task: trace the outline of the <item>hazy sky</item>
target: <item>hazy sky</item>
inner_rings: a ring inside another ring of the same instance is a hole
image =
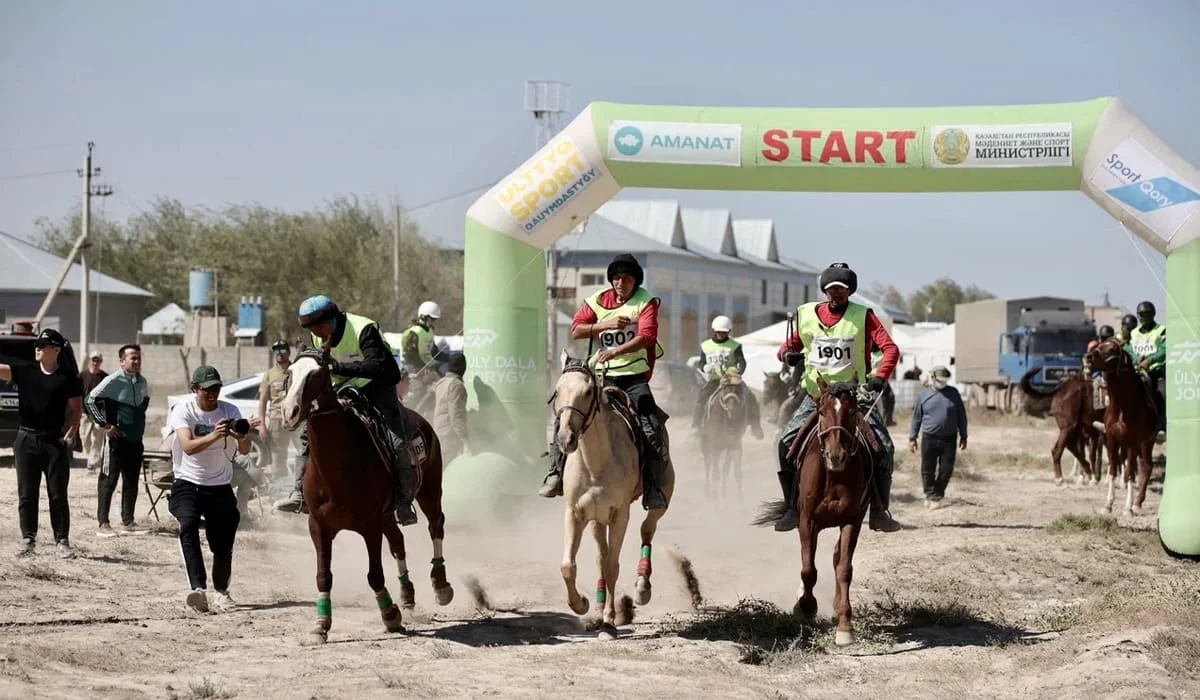
[[[96,141],[96,160],[116,194],[95,205],[122,219],[160,194],[210,208],[241,201],[300,210],[341,194],[400,199],[409,207],[495,181],[528,156],[534,144],[534,120],[522,107],[524,79],[555,79],[571,83],[570,118],[591,101],[750,106],[902,106],[1037,103],[1117,96],[1186,159],[1200,164],[1200,41],[1200,1],[1156,2],[854,2],[824,3],[743,0],[721,3],[610,0],[601,3],[501,2],[38,2],[9,0],[0,11],[0,230],[28,236],[37,216],[61,216],[79,199],[76,174],[88,140]],[[1130,306],[1147,297],[1162,306],[1163,257],[1139,243],[1135,246],[1118,224],[1080,193],[920,195],[782,194],[628,190],[621,197],[675,197],[688,206],[728,207],[739,218],[775,218],[782,252],[822,266],[835,259],[849,260],[864,282],[894,283],[904,292],[944,274],[1004,296],[1053,294],[1099,301],[1107,287],[1114,301]],[[430,236],[460,241],[463,214],[478,192],[415,213]]]

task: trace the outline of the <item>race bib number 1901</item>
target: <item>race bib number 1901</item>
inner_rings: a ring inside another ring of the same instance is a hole
[[[832,337],[814,337],[812,341],[813,348],[809,354],[807,364],[828,373],[837,372],[851,367],[854,363],[854,338]]]

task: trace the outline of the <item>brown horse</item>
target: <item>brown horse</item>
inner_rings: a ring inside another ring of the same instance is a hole
[[[1038,366],[1030,369],[1020,380],[1020,387],[1027,396],[1037,399],[1052,398],[1050,409],[1059,429],[1058,436],[1051,450],[1055,482],[1060,486],[1063,482],[1061,461],[1064,450],[1068,450],[1075,458],[1082,471],[1079,477],[1079,484],[1089,480],[1099,483],[1099,433],[1092,423],[1102,419],[1104,411],[1103,402],[1097,407],[1097,395],[1091,380],[1083,377],[1072,377],[1047,390],[1035,388],[1030,380],[1043,368]]]
[[[1104,512],[1111,512],[1115,497],[1115,482],[1119,468],[1123,467],[1123,478],[1126,488],[1126,514],[1139,514],[1144,501],[1152,466],[1152,452],[1158,432],[1158,411],[1155,400],[1134,366],[1132,358],[1115,339],[1107,339],[1088,352],[1088,362],[1104,375],[1110,399],[1103,418],[1104,438],[1109,460],[1108,492]],[[1133,491],[1135,465],[1137,469],[1137,495],[1135,503]]]
[[[701,434],[701,448],[705,463],[705,492],[708,497],[716,496],[719,487],[723,497],[729,492],[727,484],[730,471],[734,473],[739,499],[742,499],[742,439],[747,426],[746,400],[743,392],[747,390],[740,374],[734,372],[723,375],[717,388],[706,404],[704,428]]]
[[[837,585],[834,606],[838,617],[835,644],[846,645],[854,642],[849,594],[853,571],[852,561],[863,520],[868,510],[872,463],[871,451],[862,435],[857,396],[857,376],[854,381],[829,385],[822,378],[818,378],[819,393],[816,398],[816,410],[798,436],[788,456],[798,467],[798,490],[799,533],[802,546],[802,569],[803,593],[794,606],[793,614],[810,619],[816,615],[818,605],[813,593],[817,578],[815,559],[819,531],[836,526],[841,531],[833,556]],[[760,526],[772,525],[783,513],[787,505],[783,500],[765,504],[753,524]]]
[[[331,624],[331,560],[333,540],[342,529],[360,533],[368,550],[368,582],[375,595],[387,631],[402,632],[401,610],[394,605],[386,588],[381,558],[382,538],[386,537],[392,556],[396,558],[401,586],[401,605],[408,610],[415,606],[415,591],[408,574],[404,537],[392,515],[392,480],[383,450],[351,402],[336,395],[327,366],[328,353],[307,351],[300,353],[289,368],[283,408],[283,424],[289,430],[306,420],[309,451],[302,492],[309,512],[308,527],[317,555],[317,622],[310,634],[310,642],[325,643]],[[443,467],[439,442],[431,426],[419,414],[407,409],[408,424],[417,428],[408,441],[412,462],[418,469],[416,501],[427,518],[434,554],[431,576],[438,605],[448,605],[453,597],[453,589],[448,582],[442,552],[445,520],[441,505]]]

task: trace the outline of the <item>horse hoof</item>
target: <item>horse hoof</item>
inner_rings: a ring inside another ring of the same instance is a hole
[[[793,616],[803,621],[810,622],[815,618],[816,610],[815,606],[811,608],[805,605],[802,599],[796,602],[793,607]]]
[[[588,599],[582,596],[578,596],[578,605],[569,603],[571,610],[576,614],[581,616],[587,614],[590,607]]]
[[[597,636],[598,639],[604,641],[612,641],[617,639],[619,634],[616,627],[607,623],[602,623]]]
[[[406,610],[411,610],[415,608],[415,589],[412,583],[408,582],[409,583],[401,583],[400,600],[401,607]]]
[[[1064,479],[1060,477],[1054,479],[1054,482],[1056,486],[1062,486],[1064,482]]]
[[[835,633],[835,645],[840,646],[845,646],[853,644],[855,640],[853,631],[847,631],[837,630]]]
[[[387,631],[393,633],[403,632],[405,628],[402,623],[402,617],[400,609],[395,604],[387,611],[382,613],[382,618]]]
[[[327,634],[323,632],[311,631],[301,641],[301,646],[317,646],[325,644],[327,641]]]
[[[439,606],[445,606],[451,603],[454,597],[454,589],[448,584],[439,588],[435,588],[435,597],[436,601]]]
[[[635,588],[635,594],[636,592],[635,603],[640,606],[644,606],[651,601],[652,593],[652,588],[649,580],[644,577],[640,576],[636,579]]]

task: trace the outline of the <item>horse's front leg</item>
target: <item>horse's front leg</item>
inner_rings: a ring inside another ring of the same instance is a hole
[[[1150,439],[1141,445],[1140,452],[1139,468],[1137,475],[1137,493],[1136,500],[1132,506],[1132,510],[1133,514],[1137,515],[1141,514],[1153,466],[1152,457],[1154,441]]]
[[[815,554],[817,546],[818,531],[814,526],[810,513],[810,509],[804,508],[801,513],[798,529],[801,545],[801,569],[802,591],[793,609],[793,614],[810,621],[815,617],[818,607],[813,591],[817,581],[817,571],[815,565]]]
[[[588,600],[579,593],[576,586],[577,568],[576,560],[585,524],[576,517],[571,506],[567,505],[565,509],[564,520],[564,556],[560,570],[567,589],[568,604],[572,611],[579,615],[587,614],[589,607]]]
[[[851,618],[852,612],[849,596],[849,591],[853,576],[853,558],[861,527],[861,521],[851,525],[845,525],[841,528],[838,544],[834,551],[834,564],[837,586],[834,605],[838,620],[835,635],[835,644],[842,646],[852,644],[854,640]]]
[[[598,521],[593,521],[591,526],[597,549],[597,567],[600,574],[596,589],[596,601],[601,617],[598,638],[602,640],[613,640],[618,636],[615,624],[615,606],[616,596],[615,592],[616,564],[609,547],[609,527]]]
[[[410,578],[406,560],[406,546],[403,534],[395,520],[384,517],[383,535],[388,541],[390,551],[397,564],[398,576],[401,587],[401,600],[400,604],[403,609],[412,610],[415,606],[415,590]]]
[[[447,577],[443,552],[445,515],[442,508],[441,499],[442,492],[439,484],[436,488],[424,487],[417,496],[418,505],[425,514],[428,522],[428,530],[431,538],[433,553],[431,576],[436,602],[442,607],[453,601],[454,591]]]
[[[378,528],[362,534],[368,555],[368,569],[367,578],[369,586],[374,593],[384,625],[388,632],[404,632],[400,609],[394,604],[386,587],[382,563],[382,533]]]
[[[652,572],[652,545],[659,520],[666,514],[667,509],[648,511],[640,529],[641,541],[640,553],[635,584],[635,602],[640,606],[648,604],[652,596],[651,576]],[[669,492],[666,498],[670,499]]]
[[[329,532],[322,528],[314,515],[310,514],[308,519],[309,531],[316,553],[316,581],[318,592],[316,623],[310,632],[306,642],[312,644],[322,644],[326,642],[332,619],[330,594],[333,580],[331,568],[331,558],[332,542],[336,533]]]
[[[1104,439],[1109,458],[1108,480],[1106,501],[1103,510],[1104,513],[1111,513],[1113,505],[1115,501],[1115,486],[1119,471],[1123,466],[1123,457],[1120,453],[1115,439],[1106,433]]]

